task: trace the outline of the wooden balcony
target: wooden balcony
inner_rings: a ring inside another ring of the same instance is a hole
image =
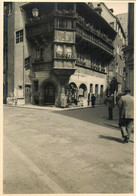
[[[96,47],[104,51],[110,55],[113,56],[113,52],[114,46],[113,48],[112,40],[110,39],[104,34],[97,30],[92,26],[91,25],[86,23],[82,17],[78,17],[77,20],[76,30],[76,34],[88,42],[89,42],[95,46]]]

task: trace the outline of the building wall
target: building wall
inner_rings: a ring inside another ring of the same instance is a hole
[[[44,85],[51,81],[55,85],[56,89],[55,101],[55,105],[60,106],[60,97],[62,93],[63,89],[64,82],[60,76],[55,74],[53,69],[53,63],[52,59],[54,50],[52,40],[45,40],[47,41],[45,45],[42,44],[40,45],[43,49],[44,62],[36,62],[36,50],[37,46],[34,43],[35,40],[31,41],[31,37],[29,40],[26,38],[25,25],[25,13],[20,8],[21,2],[15,2],[13,8],[14,12],[9,16],[9,38],[10,42],[9,47],[10,51],[9,52],[9,71],[8,82],[9,88],[11,92],[8,96],[19,98],[25,98],[25,85],[31,86],[31,95],[32,99],[31,101],[33,104],[33,97],[36,96],[40,97],[42,93]],[[74,74],[70,77],[69,81],[65,81],[65,87],[73,81],[77,86],[79,90],[80,84],[85,84],[87,88],[86,96],[84,98],[84,105],[88,105],[87,104],[88,97],[87,96],[90,91],[90,84],[94,85],[92,93],[96,94],[95,93],[95,85],[98,85],[98,92],[97,103],[103,103],[105,91],[107,87],[107,78],[106,73],[100,73],[101,70],[95,71],[89,69],[92,62],[87,50],[84,59],[86,65],[81,67],[77,66],[75,68],[77,69]],[[21,31],[19,30],[23,30],[23,41],[16,43],[16,32]],[[25,59],[30,57],[30,68],[29,70],[25,68]],[[36,79],[38,82],[38,90],[34,92],[34,86],[33,84]],[[100,91],[102,85],[103,87],[103,96],[100,97]],[[66,73],[64,68],[60,66],[61,71],[64,71],[66,75],[70,76]],[[97,62],[99,67],[100,63],[102,67],[106,66],[102,64],[102,62]],[[103,61],[103,60],[101,55],[99,59]],[[97,54],[95,52],[95,58],[97,58]],[[76,60],[72,60],[73,65]],[[11,29],[13,33],[10,33]],[[71,71],[69,68],[69,74]],[[11,77],[9,76],[11,72]],[[75,52],[75,47],[74,50]]]
[[[15,17],[13,11],[10,15],[9,17],[8,15],[8,74],[7,72],[8,76],[8,97],[14,97],[14,73],[13,75],[14,71],[14,19]],[[14,10],[14,7],[13,8]]]
[[[82,68],[77,67],[77,69],[74,74],[70,77],[69,83],[70,83],[74,82],[78,88],[78,90],[81,84],[85,84],[87,88],[86,98],[85,96],[84,101],[84,105],[87,105],[88,97],[88,93],[90,93],[90,83],[91,84],[93,85],[93,91],[91,93],[94,94],[95,94],[95,85],[98,85],[98,97],[96,97],[96,103],[104,103],[105,92],[107,87],[107,78],[106,74],[104,74],[92,71],[93,70],[89,70]],[[103,97],[100,98],[100,88],[102,84],[103,86]]]
[[[118,14],[117,17],[119,20],[121,24],[123,29],[126,36],[126,43],[127,45],[128,33],[128,13],[124,13],[122,14]]]
[[[101,3],[102,10],[101,15],[107,22],[111,24],[111,25],[117,32],[117,34],[113,44],[115,49],[114,48],[114,53],[115,57],[108,68],[109,68],[109,73],[113,72],[113,76],[112,74],[108,75],[108,80],[110,83],[110,80],[114,77],[112,76],[116,77],[118,82],[120,83],[118,91],[119,89],[122,93],[125,87],[125,83],[123,69],[125,66],[125,61],[123,57],[123,54],[122,47],[125,43],[125,38],[121,29],[120,25],[117,20],[115,16],[109,11],[107,9],[104,5],[105,4]],[[113,25],[112,23],[114,23],[114,27]]]

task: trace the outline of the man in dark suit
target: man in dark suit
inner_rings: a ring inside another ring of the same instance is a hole
[[[128,144],[129,140],[132,130],[134,115],[134,100],[133,96],[130,95],[130,89],[126,89],[125,91],[125,95],[123,97],[122,95],[119,101],[118,100],[119,114],[119,125],[121,129],[122,138],[124,138],[123,142]]]

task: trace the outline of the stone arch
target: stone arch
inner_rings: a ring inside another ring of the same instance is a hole
[[[82,97],[86,98],[87,96],[87,86],[83,83],[79,85],[79,96]]]
[[[67,95],[68,105],[74,104],[77,105],[78,101],[78,89],[77,85],[73,82],[69,83],[69,84],[67,88]]]
[[[53,80],[49,79],[45,80],[40,84],[39,89],[39,101],[40,105],[56,105],[56,101],[58,96],[58,91],[59,87],[58,83]]]

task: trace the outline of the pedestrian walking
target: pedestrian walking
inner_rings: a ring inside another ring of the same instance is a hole
[[[95,104],[96,98],[94,94],[92,94],[91,99],[92,107],[95,107]]]
[[[123,143],[128,143],[130,138],[131,133],[133,129],[134,110],[134,100],[133,96],[130,95],[130,89],[126,89],[125,91],[125,95],[123,97],[122,95],[119,101],[118,100],[119,114],[119,126],[121,130],[121,134],[123,139]]]
[[[114,96],[112,93],[107,99],[108,112],[109,116],[109,120],[113,120],[113,115],[114,101]]]

